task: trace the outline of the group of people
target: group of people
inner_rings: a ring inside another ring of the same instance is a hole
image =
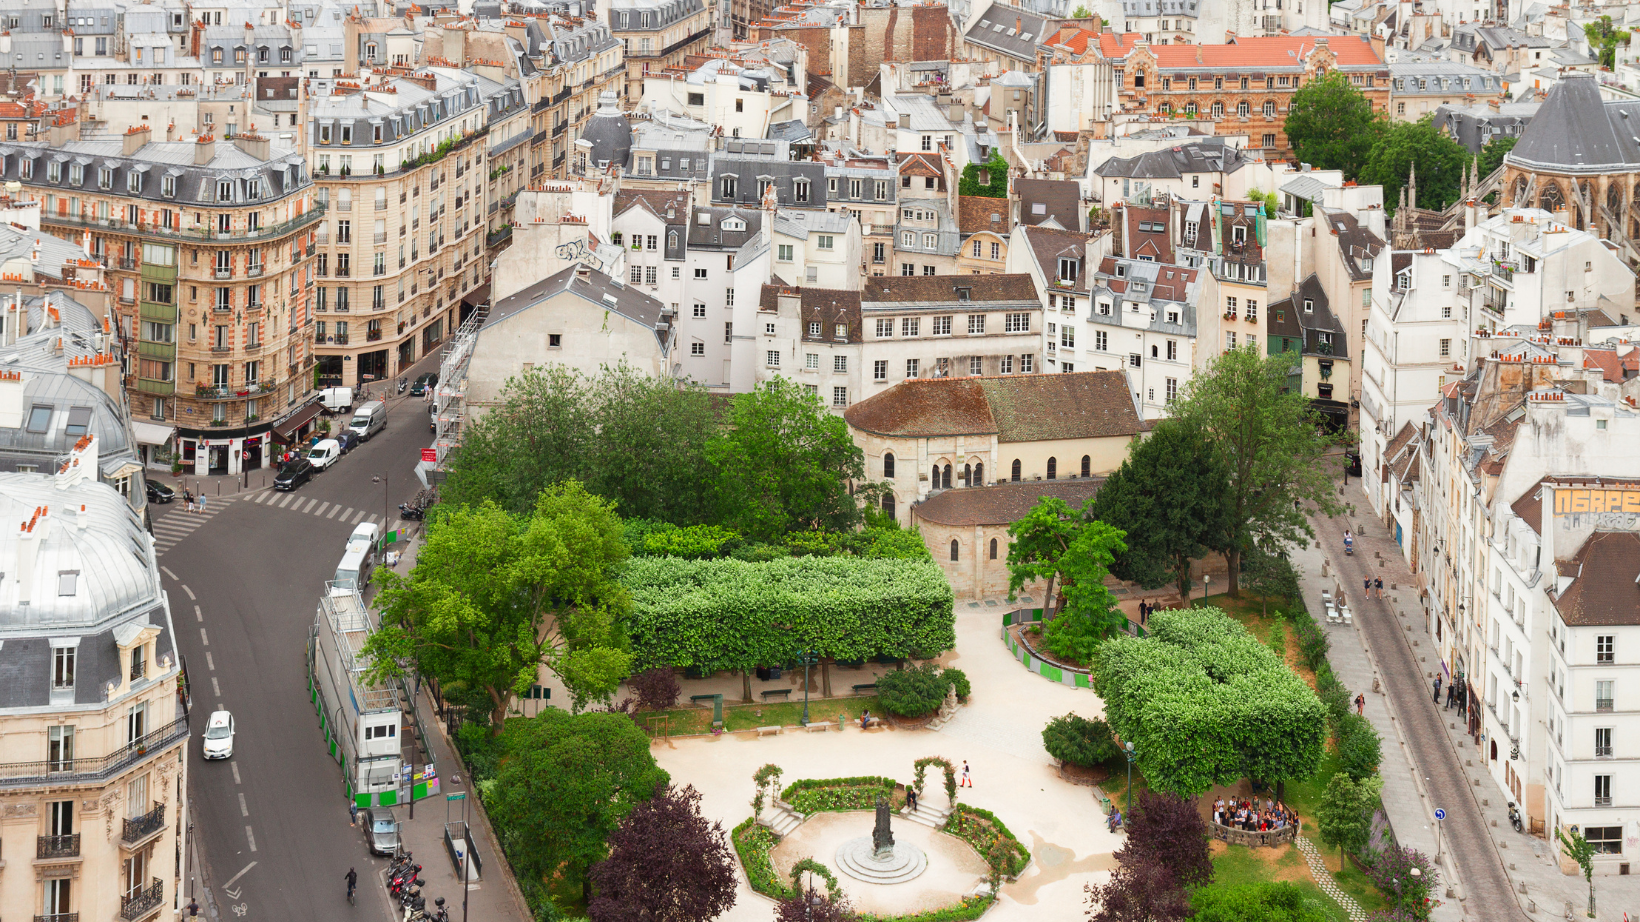
[[[1371,599],[1375,597],[1381,599],[1383,598],[1383,582],[1382,578],[1364,577],[1364,593],[1366,598]]]
[[[1255,797],[1248,799],[1216,799],[1213,805],[1213,820],[1215,824],[1255,832],[1278,830],[1298,823],[1298,815],[1296,811],[1279,802],[1266,798],[1261,806],[1259,800]]]
[[[197,496],[191,491],[185,488],[183,494],[186,513],[205,512],[207,499],[203,492]]]

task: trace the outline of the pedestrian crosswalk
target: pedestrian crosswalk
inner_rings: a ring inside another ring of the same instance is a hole
[[[232,503],[241,500],[353,525],[368,521],[388,528],[392,525],[383,515],[371,513],[366,510],[302,496],[297,493],[283,493],[271,490],[264,490],[255,493],[223,498],[209,498],[204,512],[192,513],[179,509],[156,518],[153,525],[156,555],[163,556],[168,550],[198,529]]]

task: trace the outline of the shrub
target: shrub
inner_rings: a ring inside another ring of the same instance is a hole
[[[945,668],[940,671],[940,676],[954,686],[959,699],[966,700],[971,693],[971,686],[966,674],[962,670],[953,668]]]
[[[656,667],[631,676],[628,680],[628,684],[635,696],[637,710],[665,710],[674,706],[681,692],[681,685],[672,669],[668,667]]]
[[[995,841],[1004,842],[1004,860],[999,864],[1003,876],[1013,877],[1023,872],[1030,859],[1029,851],[994,814],[987,810],[962,803],[955,803],[943,831],[961,837],[983,855],[989,855]]]
[[[1119,752],[1109,725],[1103,719],[1088,719],[1071,713],[1052,719],[1042,730],[1043,745],[1051,756],[1059,761],[1082,767],[1090,767],[1110,761],[1118,756]]]
[[[803,779],[788,785],[781,794],[781,799],[789,804],[799,813],[831,812],[873,809],[879,796],[893,803],[896,782],[880,775],[830,779]]]
[[[1439,892],[1440,876],[1439,869],[1426,855],[1413,849],[1404,847],[1388,849],[1378,855],[1369,868],[1368,876],[1390,904],[1390,908],[1418,920],[1427,919],[1431,910],[1440,903],[1431,894]],[[1419,876],[1415,877],[1409,873],[1414,866],[1420,870]]]
[[[1353,703],[1349,689],[1340,682],[1329,668],[1317,672],[1317,693],[1326,711],[1328,722],[1336,731],[1345,717],[1351,712]]]
[[[762,543],[747,543],[734,548],[729,555],[732,559],[755,563],[763,563],[791,556],[788,548]]]
[[[1169,869],[1181,887],[1195,887],[1208,883],[1214,874],[1209,852],[1209,838],[1205,823],[1194,801],[1174,794],[1143,790],[1126,820],[1128,831],[1126,844],[1117,854],[1117,859],[1125,865],[1138,862],[1153,861]]]
[[[1338,727],[1337,744],[1342,770],[1358,782],[1377,772],[1381,761],[1381,741],[1377,732],[1368,720],[1353,713],[1345,715]]]
[[[906,717],[920,717],[938,710],[944,700],[950,682],[942,678],[930,663],[917,667],[889,672],[877,680],[879,702],[883,709],[891,714]]]
[[[1199,888],[1192,892],[1193,922],[1247,922],[1251,920],[1279,920],[1283,922],[1331,922],[1333,915],[1320,901],[1308,896],[1296,884],[1289,882],[1259,881],[1231,886],[1212,886]]]

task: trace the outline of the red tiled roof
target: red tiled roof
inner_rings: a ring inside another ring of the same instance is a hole
[[[1288,68],[1300,66],[1317,48],[1316,37],[1287,35],[1266,37],[1239,37],[1234,44],[1182,45],[1150,45],[1149,49],[1163,69],[1186,68]],[[1340,67],[1382,65],[1382,60],[1364,36],[1325,36]]]
[[[952,435],[997,435],[999,442],[1028,442],[1063,439],[1132,437],[1143,429],[1122,371],[1095,371],[1075,373],[985,376],[907,380],[848,407],[843,417],[852,428],[881,435],[899,437],[932,437]]]
[[[1595,532],[1571,560],[1559,562],[1563,576],[1569,569],[1573,575],[1572,583],[1553,601],[1563,620],[1569,625],[1640,625],[1640,587],[1631,575],[1640,572],[1640,535],[1626,532]]]
[[[1615,350],[1586,349],[1584,353],[1584,368],[1601,370],[1604,382],[1612,383],[1621,383],[1623,375],[1621,362],[1618,357]]]
[[[944,490],[913,508],[916,519],[934,524],[959,527],[982,525],[1009,525],[1022,519],[1043,497],[1055,497],[1065,500],[1073,509],[1078,508],[1097,492],[1104,481],[1102,477],[1050,481],[1007,483],[992,486]]]
[[[1527,489],[1518,499],[1511,504],[1511,510],[1536,532],[1541,533],[1542,515],[1541,487],[1544,481],[1541,477],[1537,482]]]
[[[960,232],[965,235],[988,231],[1005,236],[1011,231],[1010,204],[1007,199],[978,196],[958,196],[958,224]]]
[[[1118,33],[1099,33],[1099,45],[1101,54],[1106,58],[1124,58],[1138,42],[1142,41],[1144,37],[1142,33]]]
[[[1052,45],[1063,45],[1078,55],[1084,54],[1087,50],[1090,43],[1096,39],[1103,45],[1105,33],[1097,33],[1081,28],[1067,27],[1059,30],[1046,40],[1045,44]]]

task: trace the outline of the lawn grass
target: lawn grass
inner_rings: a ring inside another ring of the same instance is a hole
[[[1349,922],[1347,915],[1341,906],[1322,891],[1311,876],[1304,860],[1296,847],[1289,845],[1278,850],[1253,848],[1231,845],[1213,857],[1214,877],[1209,889],[1227,889],[1242,885],[1274,880],[1290,882],[1299,888],[1307,898],[1339,922]]]
[[[726,704],[724,708],[725,729],[731,732],[772,725],[791,726],[801,723],[804,705],[800,696],[795,701],[731,706]],[[666,711],[642,712],[634,715],[635,722],[652,736],[657,735],[658,718],[668,718],[670,736],[706,734],[711,731],[713,709],[709,706],[675,708]],[[809,703],[810,723],[835,722],[840,714],[851,720],[857,719],[863,710],[869,709],[875,714],[883,713],[876,696],[847,696],[831,698],[811,697]]]

